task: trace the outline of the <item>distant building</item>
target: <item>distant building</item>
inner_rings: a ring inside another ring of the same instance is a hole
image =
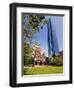
[[[55,56],[63,55],[63,51],[62,51],[55,53],[54,57]]]
[[[63,55],[63,51],[61,51],[60,50],[59,55]]]

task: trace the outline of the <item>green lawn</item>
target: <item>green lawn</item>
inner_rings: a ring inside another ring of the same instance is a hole
[[[29,75],[42,74],[56,74],[63,73],[63,66],[49,66],[47,67],[28,67],[24,69],[24,75]]]

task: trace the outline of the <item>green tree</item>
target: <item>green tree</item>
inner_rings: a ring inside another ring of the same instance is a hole
[[[59,66],[63,65],[63,55],[60,55],[52,57],[52,60],[50,62],[51,65],[55,65]]]
[[[35,33],[36,33],[43,28],[44,25],[48,22],[45,18],[45,16],[41,15],[23,15],[24,20],[23,23],[24,23],[23,27],[24,37],[24,41],[30,43],[34,42],[32,40],[33,36],[34,38]]]
[[[31,43],[32,44],[38,44],[38,43],[33,41],[33,38],[36,33],[43,28],[43,26],[47,23],[47,19],[46,21],[45,16],[41,15],[27,15],[23,14],[23,30],[24,36],[23,34],[24,44],[24,65],[26,65],[33,64],[32,53]]]
[[[33,60],[31,56],[32,56],[32,48],[30,48],[29,44],[25,43],[24,44],[24,65],[26,65],[33,64]]]

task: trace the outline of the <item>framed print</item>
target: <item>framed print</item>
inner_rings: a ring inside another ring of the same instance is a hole
[[[10,5],[10,86],[15,87],[34,86],[46,85],[63,84],[71,84],[72,82],[72,7],[70,6],[65,6],[49,5],[31,4],[17,3],[13,3],[11,4]]]

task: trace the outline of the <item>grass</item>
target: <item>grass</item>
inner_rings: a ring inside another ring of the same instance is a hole
[[[58,74],[63,73],[63,66],[49,66],[47,67],[28,67],[24,69],[24,75],[30,75],[43,74]]]

